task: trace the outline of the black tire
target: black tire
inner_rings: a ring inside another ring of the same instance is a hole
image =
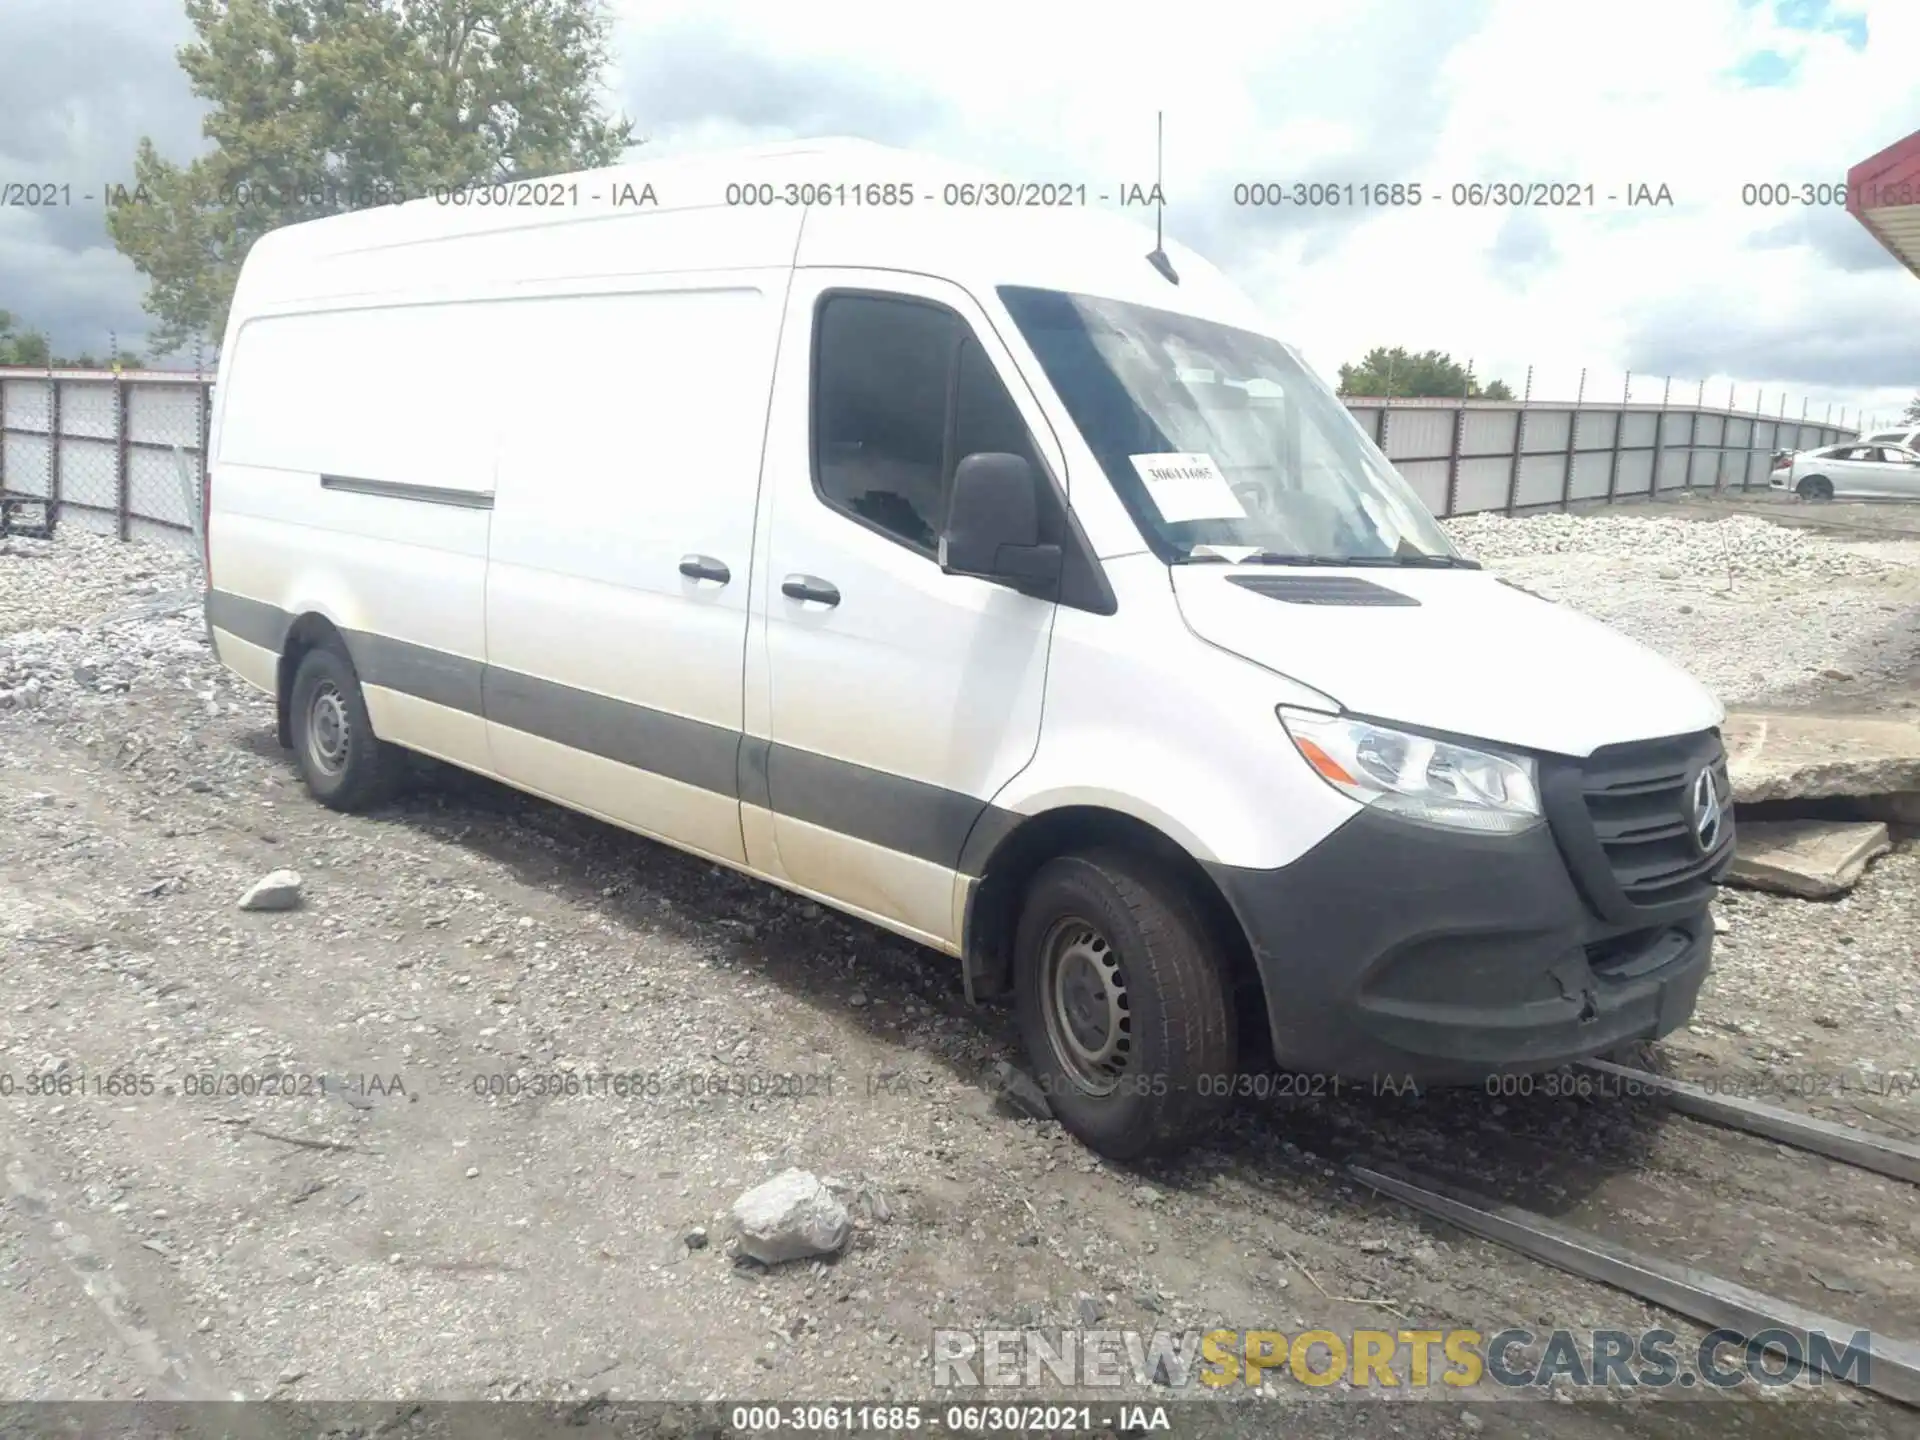
[[[1189,895],[1149,861],[1125,852],[1104,851],[1060,857],[1043,866],[1029,886],[1015,940],[1016,1005],[1027,1056],[1055,1114],[1070,1132],[1103,1156],[1122,1161],[1173,1153],[1190,1145],[1228,1106],[1237,1069],[1236,1027],[1231,987],[1208,937],[1207,927]],[[1089,1006],[1106,1022],[1087,1025]]]
[[[401,748],[380,741],[374,733],[357,676],[346,653],[328,644],[309,651],[299,662],[290,695],[290,725],[296,762],[311,795],[327,807],[344,812],[362,812],[387,802],[401,786],[407,756]]]
[[[1809,476],[1798,483],[1795,493],[1803,500],[1816,502],[1831,501],[1834,497],[1834,491],[1829,480],[1821,476]]]

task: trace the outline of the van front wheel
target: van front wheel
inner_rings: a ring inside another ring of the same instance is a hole
[[[375,737],[359,682],[348,657],[337,649],[323,645],[308,652],[301,660],[294,678],[290,699],[291,732],[297,765],[312,796],[332,809],[350,812],[370,809],[392,798],[404,769],[404,752]]]
[[[1207,940],[1207,929],[1189,896],[1144,859],[1119,851],[1063,856],[1044,865],[1029,887],[1016,937],[1017,1006],[1025,1047],[1041,1087],[1063,1125],[1091,1148],[1112,1159],[1127,1160],[1184,1149],[1226,1108],[1237,1069],[1236,1032],[1230,988]]]

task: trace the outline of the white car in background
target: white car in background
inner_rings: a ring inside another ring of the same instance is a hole
[[[1911,450],[1920,451],[1920,425],[1912,425],[1899,428],[1881,431],[1864,437],[1856,443],[1874,445],[1892,445]]]
[[[1770,476],[1770,488],[1791,491],[1803,500],[1828,500],[1838,497],[1882,499],[1920,499],[1920,451],[1898,444],[1855,441],[1799,453],[1777,462]]]

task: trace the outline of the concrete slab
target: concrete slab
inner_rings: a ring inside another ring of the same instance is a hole
[[[1792,820],[1773,822],[1748,822],[1738,825],[1736,857],[1727,874],[1727,883],[1815,899],[1835,897],[1853,888],[1872,859],[1891,849],[1887,826],[1880,822],[1836,822]]]
[[[1826,716],[1762,711],[1730,712],[1723,728],[1735,802],[1863,796],[1920,791],[1920,724],[1877,717]]]

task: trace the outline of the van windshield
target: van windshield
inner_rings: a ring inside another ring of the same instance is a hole
[[[1168,311],[1089,296],[1022,287],[1001,287],[998,293],[1073,420],[1156,553],[1171,561],[1227,558],[1275,563],[1472,564],[1461,557],[1417,496],[1374,446],[1335,394],[1277,339]]]

